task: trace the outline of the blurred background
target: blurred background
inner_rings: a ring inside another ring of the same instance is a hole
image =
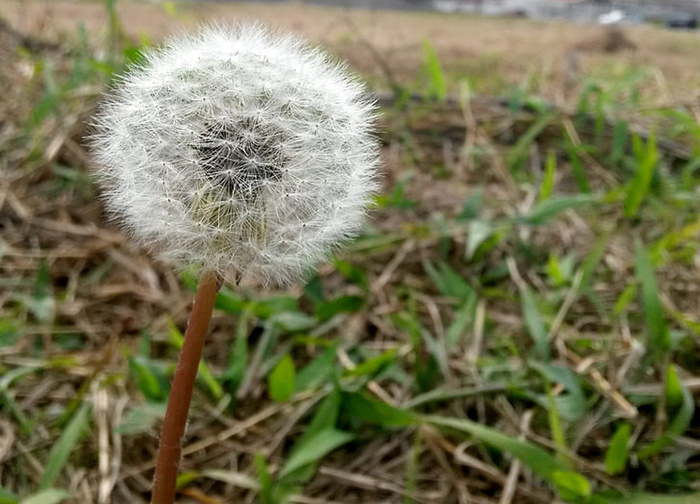
[[[700,130],[698,1],[434,0],[362,0],[225,2],[2,0],[0,4],[0,504],[148,503],[158,432],[197,279],[156,262],[129,242],[102,210],[85,139],[100,97],[117,75],[142,59],[143,49],[207,21],[232,22],[250,18],[299,34],[349,65],[381,105],[376,132],[383,146],[382,189],[363,234],[300,285],[277,291],[225,286],[219,297],[192,407],[182,463],[178,503],[475,503],[691,504],[700,502],[700,372]]]

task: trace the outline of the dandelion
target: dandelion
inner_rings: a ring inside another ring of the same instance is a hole
[[[120,79],[96,117],[92,146],[98,179],[103,186],[106,209],[137,241],[160,259],[181,268],[199,265],[202,273],[166,412],[157,463],[152,503],[173,503],[180,451],[193,385],[215,298],[223,279],[249,275],[265,283],[288,283],[296,280],[342,242],[358,233],[370,197],[375,192],[379,150],[372,132],[375,105],[341,64],[333,63],[326,54],[293,37],[272,32],[258,24],[245,24],[234,27],[206,26],[198,34],[170,40],[160,49],[147,51],[143,62]]]
[[[345,239],[354,235],[361,225],[368,199],[376,187],[377,146],[371,132],[374,103],[367,99],[362,86],[323,53],[292,37],[275,34],[258,25],[244,25],[233,28],[209,27],[192,36],[171,40],[162,49],[146,53],[145,63],[122,78],[98,116],[93,145],[98,177],[104,184],[107,208],[135,239],[165,261],[180,266],[200,265],[225,277],[235,272],[267,282],[287,283],[298,278]]]

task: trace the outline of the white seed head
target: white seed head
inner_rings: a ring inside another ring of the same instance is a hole
[[[170,40],[160,49],[147,52],[143,63],[121,78],[100,109],[91,141],[99,180],[103,184],[107,208],[140,243],[150,249],[161,259],[183,267],[197,264],[225,275],[233,271],[284,284],[297,278],[344,240],[358,233],[369,199],[377,188],[378,146],[373,134],[374,102],[368,99],[362,86],[342,66],[332,62],[326,54],[293,37],[274,33],[257,24],[245,24],[233,27],[209,26],[194,35]]]

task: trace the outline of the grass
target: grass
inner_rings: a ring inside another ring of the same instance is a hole
[[[683,100],[692,100],[700,77],[700,69],[688,62],[700,49],[700,40],[687,34],[648,26],[626,27],[623,40],[603,28],[563,23],[447,15],[438,13],[417,13],[331,9],[294,2],[277,4],[215,2],[157,3],[120,0],[115,7],[125,33],[135,41],[159,41],[166,35],[210,19],[231,21],[254,17],[271,25],[292,29],[346,59],[373,82],[381,83],[382,71],[366,42],[370,42],[389,62],[396,79],[413,84],[420,67],[424,40],[430,40],[445,67],[448,79],[453,84],[466,74],[478,92],[491,94],[503,92],[512,83],[540,79],[536,91],[551,99],[564,100],[576,94],[576,89],[567,89],[567,81],[587,75],[608,76],[617,69],[652,69],[660,74],[644,83],[649,96],[666,103],[668,96]],[[105,35],[105,29],[110,23],[106,9],[97,1],[39,0],[11,1],[0,2],[0,15],[24,31],[42,33],[69,40],[74,38],[77,21],[83,22],[92,40]]]
[[[672,92],[688,84],[679,75],[631,64],[627,53],[605,55],[609,69],[582,68],[576,86],[569,87],[532,56],[521,65],[535,70],[501,77],[488,97],[445,48],[459,43],[447,35],[458,26],[500,27],[518,39],[533,23],[428,16],[423,33],[435,36],[399,56],[393,83],[366,62],[367,41],[358,40],[335,10],[309,9],[341,44],[328,46],[356,62],[381,92],[386,186],[364,235],[305,283],[289,291],[221,290],[195,396],[179,483],[181,502],[341,503],[536,503],[551,502],[644,504],[698,502],[700,458],[697,401],[700,348],[698,178],[700,134],[695,108],[678,103]],[[2,31],[0,60],[18,72],[0,75],[4,118],[0,126],[0,286],[0,503],[147,502],[157,434],[194,286],[193,278],[152,262],[102,217],[81,139],[99,92],[124,60],[138,58],[138,46],[123,37],[133,26],[128,10],[157,8],[117,4],[107,34],[92,29],[58,36],[61,45],[30,50]],[[652,54],[659,39],[694,45],[694,36],[655,31],[639,53]],[[388,41],[371,40],[378,55],[395,64]],[[105,9],[97,3],[70,6],[93,15]],[[242,11],[273,15],[263,6],[234,6]],[[186,7],[169,6],[169,18],[191,14]],[[507,66],[508,57],[486,52],[491,61]],[[664,103],[655,92],[661,86],[672,95]],[[431,23],[437,18],[449,28],[439,34]],[[411,14],[405,22],[416,29],[422,18]],[[226,12],[227,7],[209,5],[204,12]]]

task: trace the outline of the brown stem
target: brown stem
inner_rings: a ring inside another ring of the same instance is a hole
[[[204,272],[201,277],[188,323],[183,344],[175,373],[162,429],[156,464],[151,504],[174,504],[176,484],[181,453],[181,445],[184,434],[195,381],[217,293],[221,285],[221,279],[216,272]]]

